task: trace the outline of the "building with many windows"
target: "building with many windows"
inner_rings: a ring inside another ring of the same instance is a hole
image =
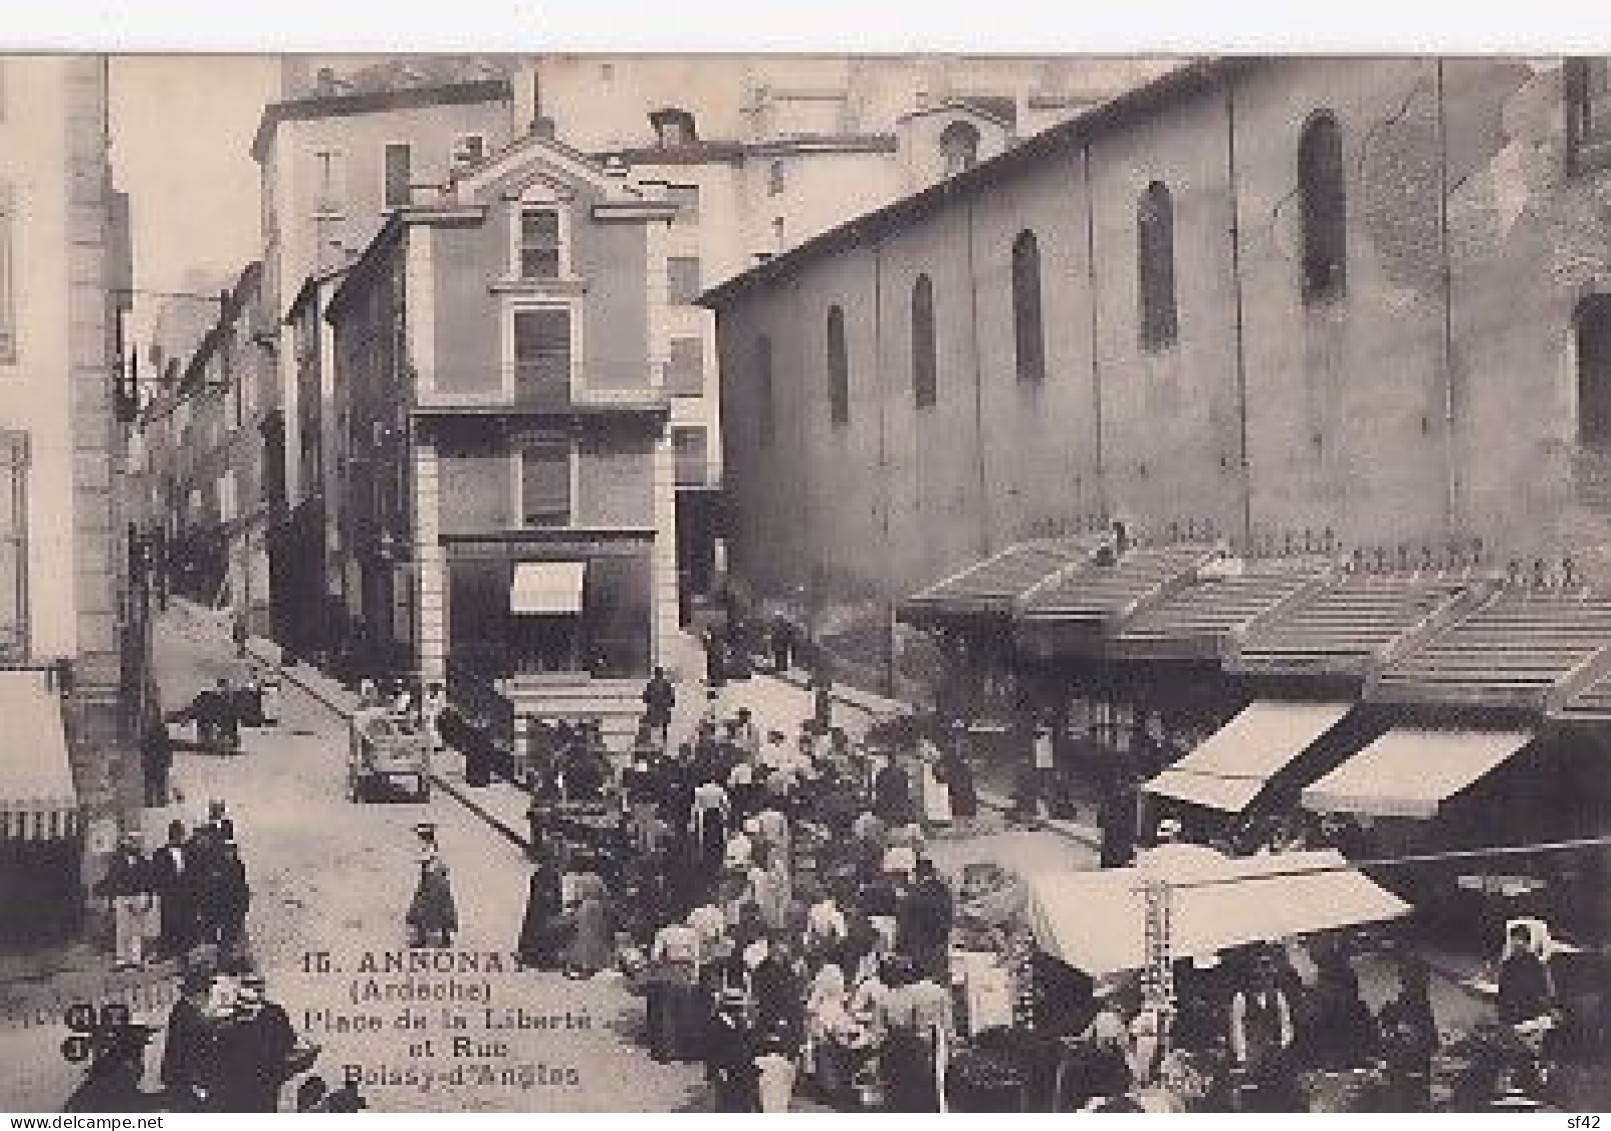
[[[448,682],[455,697],[516,718],[602,717],[628,736],[641,707],[640,688],[676,627],[675,525],[664,357],[665,232],[676,205],[647,198],[619,176],[538,130],[393,213],[360,258],[344,272],[325,308],[334,332],[336,444],[346,595],[368,665]]]
[[[846,223],[712,290],[704,301],[717,312],[735,568],[764,594],[810,591],[825,617],[862,625],[861,640],[883,640],[892,604],[1021,540],[1063,534],[1118,515],[1144,539],[1187,531],[1251,552],[1281,547],[1429,568],[1431,562],[1571,560],[1576,579],[1611,576],[1611,514],[1606,489],[1611,394],[1611,238],[1604,220],[1604,60],[1296,59],[1218,61],[1182,69],[928,189]]]
[[[82,884],[92,879],[124,828],[138,827],[140,767],[132,717],[143,691],[137,606],[130,599],[116,372],[118,329],[130,285],[126,199],[113,190],[109,161],[106,59],[92,56],[38,55],[0,58],[0,710],[6,721],[0,741],[0,906],[30,912],[0,916],[0,934],[71,929],[84,905]]]
[[[270,321],[280,324],[277,358],[284,431],[287,514],[271,531],[272,574],[279,582],[274,619],[282,641],[298,649],[338,648],[345,626],[334,624],[330,633],[298,635],[297,628],[324,623],[309,610],[335,611],[346,606],[345,578],[339,573],[339,501],[332,498],[334,415],[330,340],[324,315],[333,277],[361,253],[389,216],[408,203],[416,186],[442,184],[453,172],[505,147],[513,135],[512,87],[499,67],[431,68],[424,59],[412,64],[372,64],[344,74],[300,60],[287,65],[285,97],[265,107],[251,151],[261,170],[263,254],[262,301]]]

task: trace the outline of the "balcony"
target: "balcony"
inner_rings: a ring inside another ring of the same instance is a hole
[[[640,415],[663,417],[670,413],[671,396],[663,386],[610,380],[608,375],[590,380],[564,380],[539,372],[529,373],[517,370],[499,382],[479,382],[474,390],[441,389],[421,390],[411,410],[416,417],[479,416],[581,417],[607,415]]]

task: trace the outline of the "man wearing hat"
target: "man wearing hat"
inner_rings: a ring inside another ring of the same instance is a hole
[[[216,1111],[274,1113],[278,1108],[279,1092],[287,1077],[290,1058],[297,1045],[296,1032],[284,1008],[266,1000],[266,986],[261,974],[249,973],[240,980],[233,1017],[220,1029],[218,1054],[220,1086]]]
[[[216,1053],[213,1024],[209,1014],[213,975],[207,966],[195,960],[185,960],[181,976],[180,996],[169,1013],[159,1075],[171,1110],[202,1111],[216,1080]]]
[[[108,871],[97,887],[97,893],[110,900],[114,918],[114,969],[126,969],[142,966],[144,958],[143,951],[145,919],[152,905],[149,865],[140,848],[141,836],[137,831],[125,832],[118,849],[109,862]]]

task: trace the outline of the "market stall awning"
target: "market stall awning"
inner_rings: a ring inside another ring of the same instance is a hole
[[[583,582],[586,562],[557,561],[553,562],[521,562],[516,564],[511,594],[511,612],[518,614],[575,614],[582,610]]]
[[[1172,952],[1179,958],[1204,958],[1230,948],[1384,921],[1406,914],[1411,906],[1349,866],[1341,853],[1332,850],[1272,854],[1241,858],[1227,857],[1202,846],[1174,845],[1145,854],[1135,867],[1081,872],[1049,873],[1028,877],[1027,915],[1038,947],[1045,953],[1095,978],[1144,968],[1149,960],[1146,942],[1144,885],[1156,879],[1168,882]]]
[[[1435,817],[1441,803],[1475,783],[1524,747],[1534,737],[1528,731],[1446,731],[1396,727],[1329,774],[1302,791],[1303,806],[1317,812],[1351,812],[1376,816]]]
[[[1020,600],[1067,569],[1090,560],[1100,544],[1099,538],[1034,539],[1012,545],[907,597],[897,606],[897,615],[903,622],[920,625],[981,617],[1009,617]]]
[[[0,839],[57,839],[77,832],[79,805],[70,764],[60,702],[40,671],[0,671],[0,717],[5,718],[4,737],[0,739]]]
[[[1351,709],[1347,703],[1259,700],[1249,706],[1205,742],[1145,785],[1147,791],[1230,813],[1239,813],[1249,805],[1270,779],[1340,721]]]

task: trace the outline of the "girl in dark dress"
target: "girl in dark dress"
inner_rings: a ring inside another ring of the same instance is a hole
[[[405,920],[412,933],[414,946],[432,945],[451,946],[453,933],[458,929],[456,906],[450,885],[448,869],[440,854],[436,839],[434,825],[422,824],[415,828],[420,838],[419,877]]]

